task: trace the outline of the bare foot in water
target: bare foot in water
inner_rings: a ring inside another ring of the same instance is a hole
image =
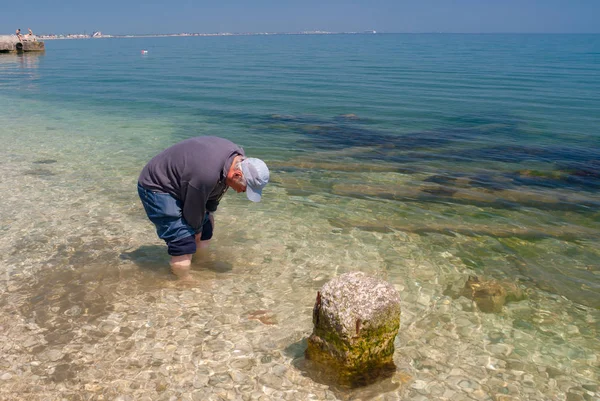
[[[190,274],[186,274],[188,275],[182,277],[178,277],[177,284],[180,285],[187,287],[191,286],[195,286],[201,282],[197,279],[195,278]]]
[[[177,278],[177,282],[176,280],[177,285],[181,285],[186,286],[195,285],[200,282],[192,276],[190,266],[175,266],[171,265],[171,271]]]

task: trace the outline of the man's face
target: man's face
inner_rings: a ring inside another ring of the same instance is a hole
[[[226,184],[238,193],[245,192],[246,192],[246,183],[240,171],[238,175],[236,171],[232,177],[228,177],[226,181]]]
[[[246,192],[246,180],[244,179],[242,171],[235,168],[235,167],[239,161],[243,160],[243,156],[238,155],[234,159],[230,168],[227,174],[225,182],[227,186],[231,188],[238,193]]]

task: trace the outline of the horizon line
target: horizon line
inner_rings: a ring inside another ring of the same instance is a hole
[[[484,35],[488,34],[493,35],[501,34],[530,35],[559,35],[563,34],[580,35],[595,35],[600,34],[600,32],[514,32],[508,31],[486,32],[456,32],[434,31],[412,32],[395,32],[371,30],[357,31],[344,31],[306,30],[305,31],[283,32],[271,32],[267,31],[259,32],[191,32],[165,33],[134,33],[116,34],[104,33],[101,31],[92,31],[91,35],[85,32],[81,33],[48,33],[34,34],[37,36],[41,36],[92,35],[97,32],[102,34],[102,36],[120,37],[135,36],[154,36],[158,35],[165,36],[218,36],[235,35],[239,36],[244,35],[293,35],[344,34],[364,34],[368,35],[387,34],[448,34],[475,35]]]

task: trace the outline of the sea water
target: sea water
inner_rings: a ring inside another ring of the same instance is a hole
[[[374,35],[276,35],[65,40],[47,41],[45,53],[0,54],[0,273],[2,346],[0,393],[3,399],[172,399],[367,399],[530,400],[599,399],[600,259],[600,35],[412,35],[378,34]],[[198,134],[223,136],[242,146],[248,155],[264,159],[271,168],[271,181],[260,204],[249,203],[243,194],[227,193],[218,209],[212,247],[194,256],[194,285],[181,285],[168,272],[168,255],[137,199],[136,180],[146,161],[169,145]],[[398,288],[402,301],[401,327],[396,342],[396,375],[364,389],[341,388],[306,369],[303,359],[316,293],[325,282],[341,273],[360,270],[386,280]],[[469,275],[514,283],[526,294],[526,300],[506,304],[500,313],[484,313],[459,293]]]

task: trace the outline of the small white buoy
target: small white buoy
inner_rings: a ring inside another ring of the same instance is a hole
[[[141,54],[148,54],[148,51],[146,50],[141,50]]]

